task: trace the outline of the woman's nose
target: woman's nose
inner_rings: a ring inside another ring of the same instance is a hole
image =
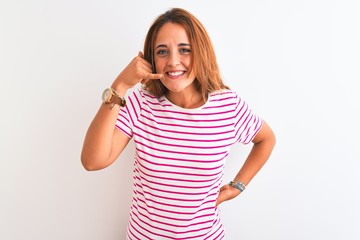
[[[168,63],[167,61],[168,66],[172,66],[172,67],[176,66],[180,64],[180,57],[178,53],[176,52],[174,52],[170,54],[168,59]]]

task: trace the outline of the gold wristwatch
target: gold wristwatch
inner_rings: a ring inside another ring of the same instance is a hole
[[[125,99],[120,96],[113,88],[106,88],[103,92],[102,97],[102,101],[103,99],[104,104],[114,104],[110,107],[112,108],[116,104],[122,106],[120,107],[124,107],[126,104],[126,103]]]

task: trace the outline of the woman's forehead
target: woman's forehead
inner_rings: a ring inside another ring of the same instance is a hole
[[[189,44],[189,38],[187,34],[186,30],[182,25],[175,23],[169,23],[171,22],[164,24],[159,30],[155,39],[155,47],[158,45],[167,45],[171,43],[175,43],[176,45],[181,44]]]

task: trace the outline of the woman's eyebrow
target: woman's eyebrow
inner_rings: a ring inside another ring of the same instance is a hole
[[[181,43],[179,44],[177,45],[179,46],[192,46],[188,43]]]
[[[158,45],[157,45],[155,49],[160,48],[167,48],[167,45],[165,44],[160,44]],[[180,43],[179,42],[178,47],[183,46],[192,46],[188,43]]]
[[[165,44],[159,44],[158,47],[157,45],[155,49],[164,47],[165,48],[168,46]]]

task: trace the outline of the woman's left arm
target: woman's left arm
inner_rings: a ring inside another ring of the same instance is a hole
[[[273,149],[275,145],[276,139],[274,134],[272,130],[268,124],[263,120],[263,125],[260,130],[254,138],[252,142],[254,143],[253,147],[243,165],[233,181],[235,183],[239,182],[244,184],[246,187],[253,178],[263,166],[269,158]],[[220,192],[217,201],[216,206],[223,202],[234,198],[242,192],[236,188],[227,184],[220,188]]]

